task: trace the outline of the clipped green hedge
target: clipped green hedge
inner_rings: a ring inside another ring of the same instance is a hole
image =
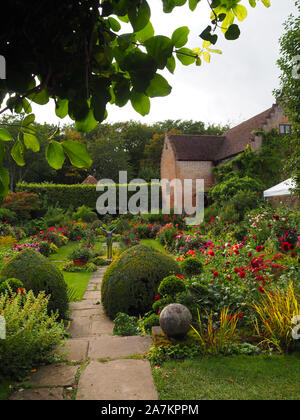
[[[151,247],[143,245],[137,245],[120,254],[122,255],[109,266],[104,275],[101,288],[102,303],[107,314],[112,319],[120,312],[136,316],[143,315],[151,309],[159,285],[163,278],[171,274],[177,274],[180,270],[178,264],[170,257]]]
[[[84,205],[95,210],[98,197],[104,192],[96,191],[96,185],[80,184],[73,184],[69,185],[45,183],[37,184],[39,183],[18,183],[16,187],[16,192],[23,191],[37,193],[47,206],[55,206],[57,203],[61,208],[68,209],[71,205],[74,209]],[[148,207],[150,212],[151,206],[151,184],[148,184]],[[116,185],[117,209],[118,207],[120,185]],[[127,191],[128,199],[136,193],[136,191]],[[160,203],[161,201],[161,188],[160,190]],[[123,186],[128,188],[128,184]]]
[[[48,305],[48,312],[54,311],[58,311],[60,318],[65,318],[68,308],[67,285],[62,274],[56,266],[39,253],[29,249],[25,249],[17,254],[3,266],[0,275],[3,280],[14,278],[19,279],[23,284],[26,290],[32,290],[36,297],[40,291],[45,291],[46,296],[51,294]]]

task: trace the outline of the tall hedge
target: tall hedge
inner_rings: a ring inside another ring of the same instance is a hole
[[[45,183],[37,184],[39,183],[19,183],[16,187],[16,192],[21,191],[32,192],[38,194],[45,204],[47,206],[54,206],[57,204],[62,208],[67,209],[71,206],[77,208],[83,205],[90,207],[90,208],[95,209],[98,197],[104,192],[96,191],[96,185],[80,184],[73,184],[69,185]],[[150,212],[151,206],[151,191],[150,184],[148,184],[148,207]],[[120,185],[116,185],[117,208],[118,210],[119,192]],[[134,191],[127,191],[128,199],[137,192]],[[160,190],[160,203],[161,201],[161,188]],[[128,184],[123,186],[127,188]]]
[[[171,274],[178,274],[180,270],[178,264],[170,257],[151,247],[143,245],[136,245],[121,254],[119,258],[112,263],[106,271],[103,278],[101,289],[102,304],[108,316],[113,319],[118,312],[122,312],[131,315],[142,315],[151,310],[158,287],[163,278]]]

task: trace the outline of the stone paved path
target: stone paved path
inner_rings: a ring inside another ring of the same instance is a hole
[[[75,395],[77,400],[154,400],[158,398],[153,380],[149,361],[143,358],[151,344],[151,338],[147,336],[143,337],[139,336],[121,337],[112,335],[113,329],[113,323],[105,314],[100,301],[100,291],[101,281],[106,268],[101,268],[92,275],[82,301],[71,303],[72,321],[68,331],[73,337],[67,340],[65,347],[59,350],[68,364],[62,364],[42,366],[30,376],[26,389],[22,389],[12,395],[10,400],[51,400],[74,399]]]

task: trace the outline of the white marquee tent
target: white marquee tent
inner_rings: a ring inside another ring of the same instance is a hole
[[[291,195],[291,190],[295,188],[296,188],[296,183],[290,178],[264,191],[264,198],[275,196],[278,196]]]

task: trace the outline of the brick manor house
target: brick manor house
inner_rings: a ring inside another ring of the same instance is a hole
[[[290,131],[291,125],[277,104],[274,104],[271,108],[255,116],[218,136],[200,135],[173,135],[166,133],[161,159],[161,179],[166,179],[170,181],[174,179],[179,179],[183,182],[184,179],[204,179],[204,189],[206,194],[211,187],[215,185],[215,181],[212,169],[220,164],[228,161],[243,151],[248,146],[253,150],[260,148],[262,144],[262,136],[253,134],[253,131],[257,131],[262,130],[267,132],[275,127],[279,132],[284,134]],[[171,187],[170,196],[170,201],[171,207],[174,207],[174,191]],[[163,200],[166,201],[166,190],[163,189],[162,194]],[[195,199],[195,186],[193,186],[193,203]]]

